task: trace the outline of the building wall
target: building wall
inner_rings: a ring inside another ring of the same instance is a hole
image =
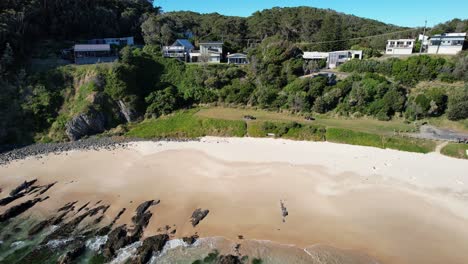
[[[428,49],[428,54],[443,54],[454,55],[463,50],[463,46],[446,46],[440,45],[442,46],[429,46]]]
[[[387,55],[411,55],[413,50],[413,48],[393,48],[387,47],[386,52]]]

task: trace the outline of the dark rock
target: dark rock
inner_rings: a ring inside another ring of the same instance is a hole
[[[74,210],[74,205],[79,201],[73,201],[75,202],[70,202],[66,204],[62,207],[57,210],[57,212],[68,211]]]
[[[99,236],[103,236],[108,234],[112,229],[113,226],[121,216],[126,210],[126,208],[122,208],[116,216],[110,224],[104,227],[99,230],[98,230],[96,234]]]
[[[103,205],[94,208],[76,217],[70,221],[60,227],[50,234],[44,239],[42,243],[44,244],[51,240],[58,239],[63,239],[73,236],[71,235],[80,231],[76,229],[78,226],[85,218],[94,216],[100,212],[103,213],[109,208],[109,206]]]
[[[38,198],[31,200],[29,200],[25,202],[18,205],[12,207],[5,211],[4,215],[0,215],[0,222],[4,222],[9,219],[13,218],[23,213],[32,207],[37,203],[41,202],[49,198],[50,197],[45,197],[47,198]]]
[[[25,190],[31,186],[38,181],[36,180],[38,179],[33,179],[35,180],[27,181],[23,182],[22,184],[18,186],[10,192],[9,196],[14,196]]]
[[[192,214],[191,218],[191,222],[193,226],[193,227],[197,226],[200,222],[201,221],[208,215],[209,211],[210,210],[202,210],[201,208],[197,208]]]
[[[283,222],[285,222],[286,215],[287,217],[288,215],[289,214],[287,209],[284,204],[284,202],[280,200],[281,211],[282,211]]]
[[[77,213],[81,212],[82,210],[88,206],[90,202],[88,202],[85,204],[77,210]]]
[[[242,263],[240,258],[238,256],[230,255],[222,255],[224,256],[220,256],[216,263],[217,264],[240,264]]]
[[[25,196],[26,193],[22,193],[18,194],[14,196],[8,196],[2,199],[0,199],[0,206],[4,206],[9,204],[14,201]]]
[[[39,188],[41,189],[36,196],[37,197],[44,194],[45,193],[57,183],[58,182],[54,182],[54,183],[48,185],[42,186]]]
[[[138,113],[131,108],[127,106],[123,100],[119,100],[118,102],[117,100],[117,105],[119,106],[120,112],[123,117],[127,123],[128,123],[132,122],[136,120],[138,116]]]
[[[109,233],[107,242],[104,246],[103,253],[104,256],[109,260],[113,258],[118,250],[123,247],[131,243],[131,240],[129,236],[127,236],[128,231],[127,230],[126,225],[123,225],[116,228]]]
[[[70,250],[69,250],[63,255],[59,258],[58,263],[61,264],[68,264],[75,263],[75,260],[79,257],[85,252],[86,248],[85,243],[84,243],[81,241],[72,246]]]
[[[153,254],[153,253],[157,253],[161,251],[166,243],[169,239],[169,236],[166,234],[162,234],[150,237],[149,237],[144,240],[142,246],[138,249],[137,253],[137,257],[132,261],[132,264],[144,264],[148,262],[151,258]]]
[[[194,244],[199,237],[199,236],[195,234],[196,235],[193,235],[189,237],[184,237],[182,238],[184,242],[190,245]]]
[[[83,137],[96,134],[101,133],[105,131],[106,123],[106,117],[104,113],[95,110],[91,110],[87,113],[83,113],[78,115],[74,117],[65,125],[66,129],[66,133],[70,140],[74,141],[78,140]]]

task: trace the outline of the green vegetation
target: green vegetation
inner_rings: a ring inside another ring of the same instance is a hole
[[[468,57],[467,52],[454,60],[447,59],[440,57],[426,55],[420,56],[413,56],[406,59],[392,58],[385,60],[353,60],[346,63],[340,67],[340,70],[347,72],[370,73],[368,72],[377,73],[393,78],[395,81],[405,85],[415,85],[420,81],[434,80],[437,79],[447,82],[452,82],[456,80],[468,80],[468,73],[463,70],[468,66],[466,57]]]
[[[449,143],[448,145],[444,147],[441,151],[442,154],[452,157],[464,159],[468,159],[468,145],[466,144]]]
[[[423,153],[428,153],[434,151],[436,144],[432,141],[428,140],[414,139],[410,138],[394,137],[371,134],[367,133],[335,128],[328,128],[326,134],[327,141],[332,142],[349,144],[354,145],[368,146],[386,149],[386,148],[399,150],[403,151]]]
[[[321,141],[325,140],[325,128],[323,127],[312,125],[307,125],[295,122],[286,123],[266,121],[267,122],[256,121],[258,122],[250,122],[248,125],[248,135],[252,137],[265,137],[271,134],[277,138],[282,138],[300,140],[304,140]]]
[[[194,115],[192,111],[181,111],[171,116],[163,117],[156,119],[150,119],[133,126],[126,135],[130,137],[147,138],[195,138],[209,135],[212,136],[222,136],[241,137],[246,134],[246,126],[245,122],[239,121],[221,120],[204,118],[200,118]]]
[[[305,7],[291,8],[275,8],[258,12],[247,18],[188,12],[163,13],[149,1],[143,0],[130,1],[112,0],[97,3],[92,9],[82,1],[71,0],[65,3],[55,0],[47,1],[47,6],[38,0],[26,1],[8,1],[0,4],[0,25],[5,25],[0,36],[0,87],[0,144],[62,141],[67,140],[66,125],[76,116],[103,116],[102,129],[111,130],[117,126],[129,128],[127,136],[144,137],[197,137],[205,135],[236,136],[265,136],[270,133],[277,137],[310,140],[323,140],[326,128],[345,129],[388,137],[397,132],[411,132],[418,128],[412,121],[423,120],[466,129],[468,88],[463,88],[467,79],[468,65],[468,53],[453,57],[416,56],[405,59],[375,59],[347,62],[341,70],[352,73],[346,78],[325,77],[303,78],[304,74],[315,72],[323,66],[323,62],[307,62],[302,59],[303,50],[322,50],[362,48],[368,58],[381,56],[379,50],[391,35],[370,40],[357,37],[402,30],[399,27],[326,10]],[[120,62],[100,65],[50,67],[39,72],[25,72],[27,58],[33,57],[37,60],[57,59],[61,50],[72,42],[79,43],[89,38],[134,35],[137,42],[145,41],[143,48],[120,47]],[[201,40],[225,39],[225,52],[247,52],[251,64],[242,66],[229,65],[187,64],[161,56],[160,45],[169,44],[177,38],[188,38],[196,44]],[[467,21],[456,20],[434,27],[433,31],[466,27]],[[417,145],[421,143],[392,139],[385,140],[383,147],[402,149],[404,144]],[[228,107],[255,108],[256,121],[246,122],[241,117],[251,110],[226,110]],[[181,110],[206,106],[220,105],[227,108],[208,108],[198,112]],[[63,11],[72,6],[77,10],[75,19]],[[348,42],[326,42],[337,38],[356,39]],[[314,116],[315,121],[305,121],[302,116]],[[24,25],[24,31],[16,32],[15,26]],[[244,39],[256,39],[256,45],[252,45]],[[84,23],[91,18],[93,23]],[[423,149],[409,149],[423,152]]]

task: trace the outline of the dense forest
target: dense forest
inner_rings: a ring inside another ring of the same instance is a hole
[[[176,110],[202,104],[220,104],[257,107],[271,110],[301,113],[326,113],[354,117],[368,116],[382,120],[400,117],[410,120],[443,115],[455,120],[468,118],[468,88],[451,91],[442,84],[467,81],[468,54],[462,54],[454,58],[447,58],[423,56],[406,59],[350,61],[340,69],[351,74],[348,78],[341,80],[325,77],[301,78],[304,74],[316,71],[321,65],[305,62],[302,58],[303,50],[331,50],[355,47],[364,48],[367,56],[378,55],[388,37],[414,37],[421,30],[403,28],[328,10],[305,7],[291,8],[275,8],[258,12],[247,18],[188,12],[164,13],[149,0],[104,0],[100,1],[82,0],[8,0],[0,2],[0,144],[69,140],[110,129],[120,124],[168,114]],[[53,44],[68,41],[82,41],[93,37],[134,36],[144,47],[126,47],[121,50],[119,63],[85,66],[62,66],[34,72],[28,66],[32,52],[43,39]],[[161,58],[160,47],[182,37],[187,38],[196,43],[201,40],[224,40],[227,51],[247,51],[251,63],[245,66],[193,64],[187,64],[171,59]],[[467,30],[468,20],[455,20],[433,27],[430,32]],[[442,86],[416,92],[412,88],[421,81],[440,81]],[[71,126],[81,120],[87,121],[88,131],[69,133]],[[357,39],[355,38],[385,34],[378,37]]]

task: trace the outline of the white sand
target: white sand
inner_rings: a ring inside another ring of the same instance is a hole
[[[50,155],[44,159],[19,161],[0,168],[0,188],[8,190],[24,179],[39,178],[41,183],[60,182],[49,191],[51,199],[35,207],[35,213],[45,214],[69,201],[78,200],[82,203],[100,200],[112,204],[109,214],[109,220],[124,206],[129,209],[119,223],[127,223],[139,202],[150,199],[161,199],[161,204],[152,209],[155,215],[148,226],[147,235],[156,234],[158,227],[176,224],[178,236],[190,235],[197,231],[201,236],[224,236],[235,240],[240,233],[248,239],[268,240],[305,247],[309,245],[320,244],[363,252],[384,263],[468,263],[468,161],[449,158],[435,153],[427,155],[329,143],[247,138],[217,138],[207,137],[198,142],[132,142],[129,148],[111,151],[76,151],[58,155]],[[199,207],[211,210],[209,216],[195,229],[187,222],[192,211]],[[284,200],[290,214],[282,223],[279,199]]]

